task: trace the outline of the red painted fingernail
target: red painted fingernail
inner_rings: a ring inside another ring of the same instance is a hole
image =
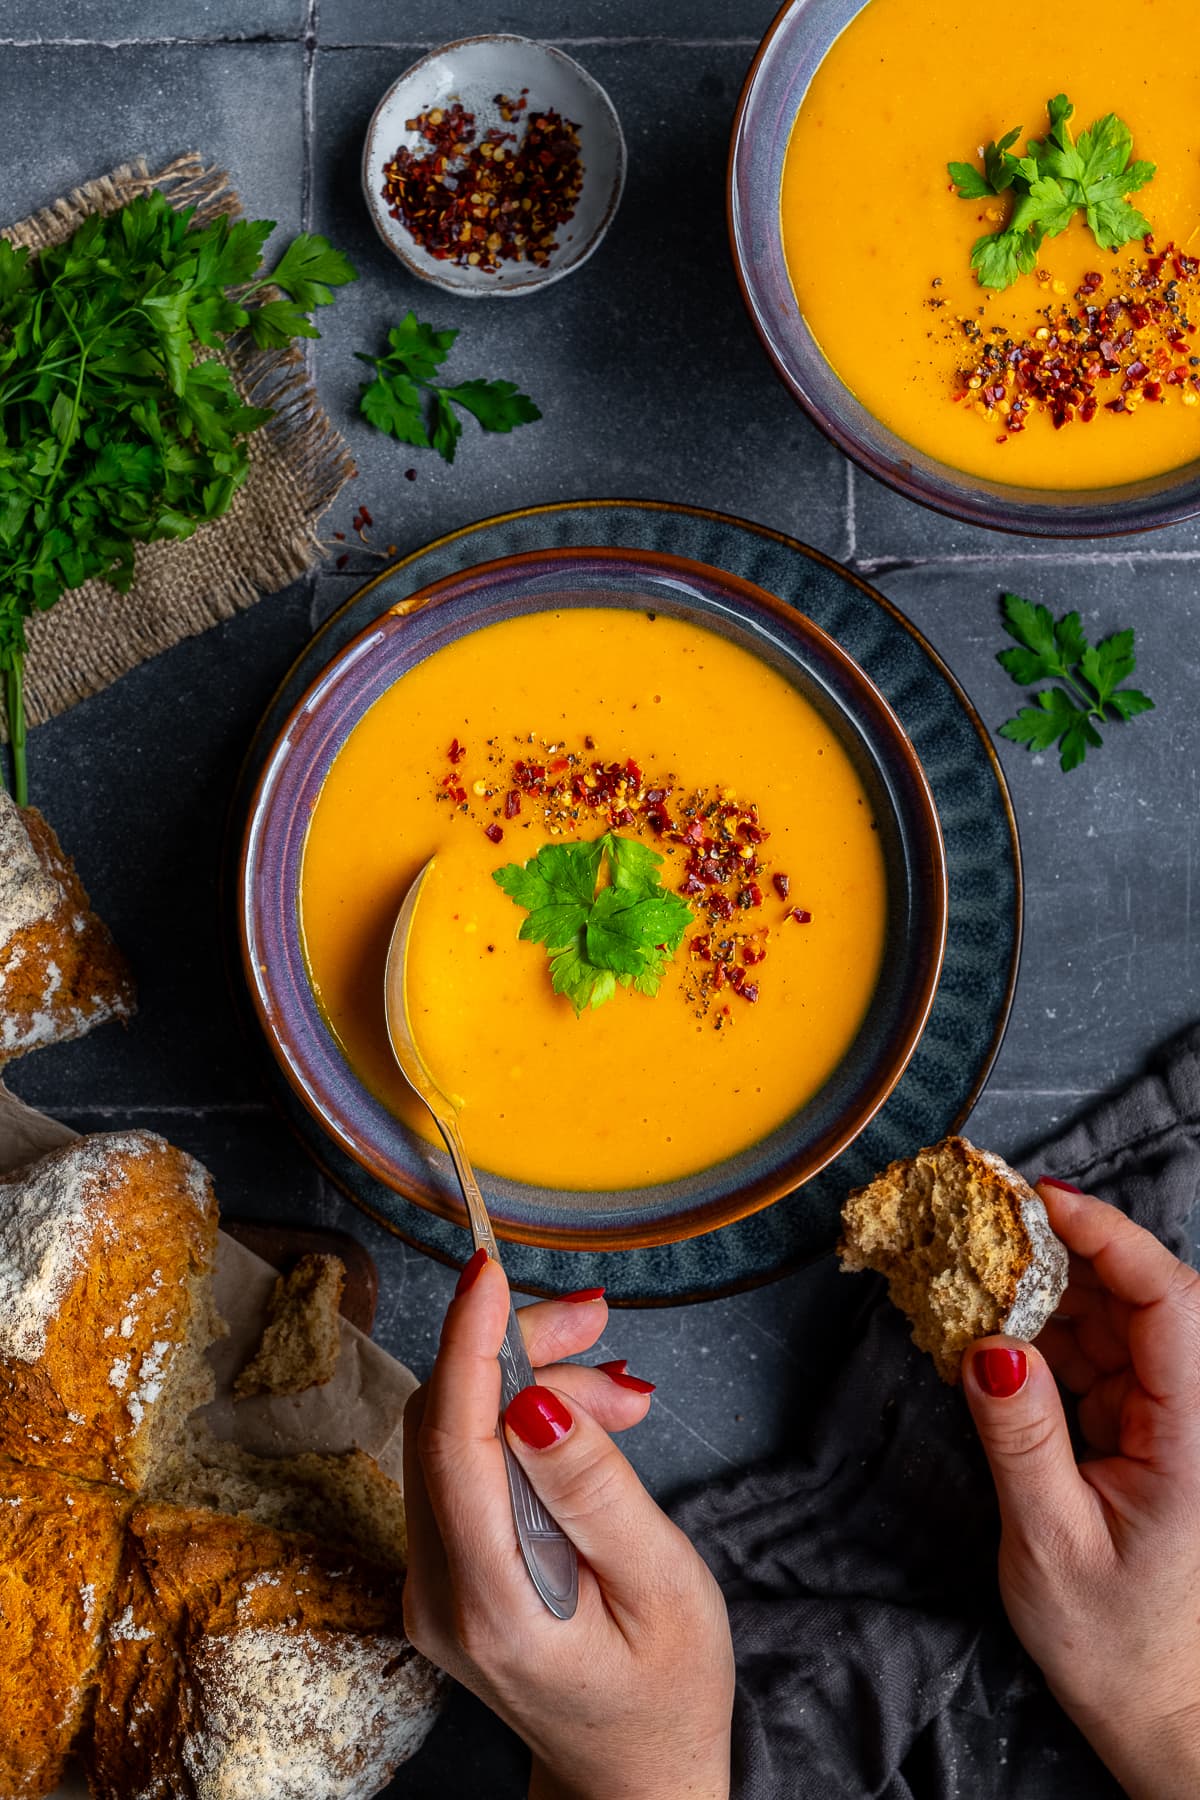
[[[627,1359],[620,1359],[594,1365],[616,1384],[639,1393],[653,1393],[657,1385],[627,1373]]]
[[[573,1418],[558,1397],[545,1388],[534,1385],[521,1390],[510,1403],[504,1414],[505,1422],[524,1443],[535,1449],[544,1450],[561,1441],[573,1427]]]
[[[1027,1378],[1028,1363],[1025,1351],[1004,1347],[991,1347],[975,1352],[973,1363],[976,1379],[983,1392],[993,1398],[1006,1398],[1014,1396],[1024,1385]]]
[[[607,1290],[602,1286],[596,1286],[575,1291],[559,1296],[563,1300],[570,1303],[583,1303],[595,1301],[603,1298]]]
[[[475,1282],[488,1259],[488,1252],[482,1247],[477,1249],[462,1270],[455,1291],[455,1297],[462,1297]]]
[[[1045,1175],[1038,1177],[1037,1185],[1046,1184],[1082,1196],[1086,1191],[1061,1178]]]

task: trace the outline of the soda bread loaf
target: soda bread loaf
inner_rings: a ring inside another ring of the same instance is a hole
[[[138,1506],[127,1533],[97,1694],[94,1725],[83,1754],[92,1792],[101,1800],[178,1796],[180,1800],[338,1800],[375,1794],[424,1736],[441,1679],[404,1638],[400,1584],[388,1573],[300,1535],[280,1533],[248,1520],[170,1506]]]
[[[37,1800],[57,1786],[69,1751],[80,1729],[98,1669],[110,1597],[117,1577],[126,1517],[134,1503],[129,1494],[0,1459],[0,1794],[7,1800]]]
[[[57,1785],[68,1750],[83,1756],[94,1794],[115,1800],[370,1799],[425,1736],[437,1712],[443,1679],[403,1637],[404,1516],[400,1489],[363,1453],[264,1460],[216,1442],[190,1414],[213,1395],[205,1347],[222,1328],[209,1295],[218,1219],[210,1181],[199,1163],[147,1132],[85,1137],[0,1181],[0,1800],[40,1800]]]
[[[0,788],[0,1065],[36,1047],[77,1037],[111,1018],[127,1019],[135,1009],[133,982],[124,960],[103,923],[94,914],[70,859],[63,853],[54,832],[36,809],[19,809],[8,794]]]
[[[999,1158],[956,1135],[891,1165],[866,1186],[851,1193],[844,1204],[839,1249],[843,1271],[872,1269],[887,1277],[890,1299],[911,1320],[913,1341],[932,1356],[942,1380],[957,1384],[963,1351],[978,1337],[999,1333],[1032,1340],[1057,1308],[1068,1279],[1068,1252],[1051,1230],[1043,1203],[1031,1187]]]
[[[163,1446],[176,1438],[186,1414],[212,1397],[212,1378],[203,1353],[220,1328],[209,1295],[217,1235],[217,1209],[210,1180],[202,1166],[152,1133],[134,1131],[81,1138],[0,1182],[0,1454],[67,1474],[141,1488]]]

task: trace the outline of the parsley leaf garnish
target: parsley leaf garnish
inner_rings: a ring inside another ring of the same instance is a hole
[[[26,646],[24,620],[89,579],[99,578],[125,593],[133,582],[136,543],[186,538],[226,511],[249,471],[246,437],[272,416],[269,410],[247,404],[226,363],[196,351],[220,350],[233,334],[247,330],[257,345],[269,347],[316,334],[305,313],[332,300],[332,288],[356,278],[350,263],[321,236],[296,238],[272,271],[260,270],[264,245],[275,228],[272,222],[216,220],[197,227],[193,209],[177,211],[156,191],[112,213],[85,218],[69,239],[33,257],[0,239],[0,659],[10,731],[14,793],[23,805],[27,796],[22,676]]]
[[[437,331],[410,312],[388,335],[389,351],[380,358],[356,351],[356,356],[375,370],[375,378],[360,389],[360,410],[374,427],[418,448],[433,448],[449,463],[453,462],[463,426],[453,406],[458,405],[473,415],[485,431],[507,433],[542,416],[534,402],[510,381],[475,379],[452,386],[433,383],[432,378],[444,362],[459,333],[454,330]]]
[[[643,842],[607,833],[593,842],[547,844],[526,865],[510,864],[494,871],[493,879],[528,915],[518,934],[522,940],[543,944],[548,952],[553,990],[569,999],[578,1015],[613,998],[619,985],[653,997],[668,963],[677,950],[694,913],[683,899],[663,889],[657,878],[663,857]],[[597,881],[606,862],[609,883],[597,890]]]
[[[1033,695],[1038,705],[1023,708],[999,729],[1002,736],[1040,752],[1059,742],[1062,770],[1069,771],[1084,761],[1088,748],[1100,748],[1103,741],[1096,723],[1109,725],[1114,719],[1126,721],[1153,708],[1153,702],[1141,691],[1121,685],[1136,667],[1133,630],[1116,632],[1093,645],[1087,641],[1078,612],[1069,612],[1056,622],[1047,608],[1009,593],[1001,600],[1007,629],[1019,646],[998,653],[998,660],[1014,680],[1025,687],[1044,679],[1060,679],[1067,687],[1052,687]]]
[[[971,251],[971,264],[981,285],[1001,290],[1035,268],[1042,242],[1063,232],[1079,210],[1084,212],[1087,224],[1101,250],[1113,251],[1150,231],[1149,222],[1126,198],[1154,177],[1155,165],[1145,161],[1132,162],[1132,135],[1128,127],[1110,112],[1073,140],[1069,123],[1075,109],[1063,94],[1047,101],[1050,128],[1045,138],[1028,140],[1024,157],[1013,156],[1012,148],[1020,134],[1020,126],[984,148],[982,173],[971,163],[952,162],[946,166],[959,197],[974,201],[1012,191],[1016,201],[1006,227],[978,238]]]

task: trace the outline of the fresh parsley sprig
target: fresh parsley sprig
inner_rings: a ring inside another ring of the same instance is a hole
[[[373,426],[415,447],[435,449],[447,463],[453,463],[463,427],[455,405],[472,414],[486,432],[507,433],[542,416],[534,402],[510,381],[474,379],[452,385],[437,384],[432,380],[459,335],[456,330],[436,330],[410,313],[388,333],[389,352],[379,358],[357,351],[355,356],[375,370],[375,378],[361,387],[359,409]]]
[[[1018,645],[998,653],[998,660],[1015,681],[1025,687],[1047,678],[1065,683],[1034,694],[1037,705],[1023,708],[999,729],[1002,736],[1040,752],[1059,742],[1062,770],[1069,771],[1084,761],[1088,748],[1100,748],[1103,741],[1096,725],[1128,720],[1153,708],[1153,702],[1139,690],[1121,685],[1136,667],[1132,629],[1112,634],[1093,645],[1088,642],[1077,611],[1069,612],[1056,622],[1046,607],[1007,593],[1001,602],[1007,629]]]
[[[261,271],[262,251],[274,223],[220,218],[196,228],[193,209],[177,211],[156,191],[109,215],[89,216],[66,242],[32,256],[0,239],[0,672],[4,679],[15,797],[27,803],[23,676],[25,620],[91,578],[101,578],[123,593],[132,585],[136,543],[187,538],[203,523],[224,514],[249,471],[248,436],[272,415],[245,403],[226,364],[209,354],[245,330],[260,347],[277,347],[297,335],[319,335],[304,314],[331,301],[333,288],[356,278],[350,263],[322,237],[304,235],[294,240],[272,272]],[[268,287],[287,297],[265,297]]]
[[[595,841],[545,845],[524,865],[512,863],[494,871],[493,880],[528,914],[518,937],[547,947],[553,990],[569,999],[579,1015],[612,999],[618,986],[655,996],[669,959],[676,953],[693,914],[686,901],[662,888],[657,877],[663,857],[641,841],[607,833]],[[609,885],[596,887],[605,862]]]
[[[972,163],[951,162],[946,167],[961,199],[976,200],[1012,192],[1016,201],[1006,227],[978,238],[971,251],[971,263],[982,286],[1003,290],[1035,268],[1042,241],[1061,233],[1080,210],[1100,249],[1111,252],[1151,231],[1149,223],[1126,197],[1147,184],[1155,174],[1155,164],[1145,161],[1132,162],[1132,135],[1128,127],[1110,112],[1073,140],[1069,124],[1074,106],[1061,94],[1046,102],[1051,126],[1046,137],[1027,141],[1025,156],[1013,156],[1012,148],[1020,134],[1020,126],[984,149],[982,174]]]

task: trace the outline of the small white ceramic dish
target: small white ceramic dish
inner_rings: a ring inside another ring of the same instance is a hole
[[[383,241],[416,276],[463,297],[516,296],[544,288],[582,265],[596,249],[615,213],[624,187],[626,151],[618,116],[607,94],[581,66],[557,49],[519,36],[487,35],[452,42],[423,57],[391,86],[377,107],[368,128],[363,157],[363,186],[370,214]],[[418,244],[402,223],[392,217],[384,193],[384,168],[402,144],[416,151],[424,141],[407,124],[423,111],[457,100],[476,116],[479,134],[495,124],[520,132],[521,126],[504,125],[494,98],[501,93],[516,99],[526,89],[529,112],[555,110],[578,126],[583,167],[582,189],[573,219],[557,230],[557,244],[545,265],[505,261],[493,272],[438,260]]]

